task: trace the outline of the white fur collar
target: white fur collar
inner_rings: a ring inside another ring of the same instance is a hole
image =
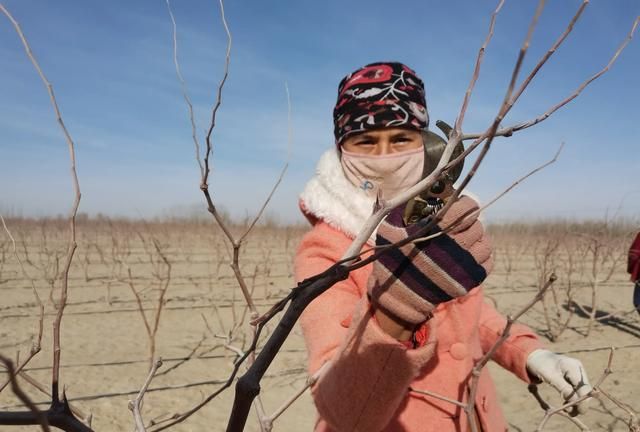
[[[317,165],[314,177],[308,182],[300,196],[301,205],[304,212],[320,219],[351,237],[355,237],[361,229],[367,219],[373,212],[375,198],[367,196],[365,192],[359,189],[347,180],[343,172],[338,151],[334,148],[329,150],[322,155]],[[375,240],[375,231],[369,240],[372,244]]]

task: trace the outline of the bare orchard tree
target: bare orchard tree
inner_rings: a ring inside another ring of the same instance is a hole
[[[152,261],[157,267],[158,301],[153,320],[145,314],[139,290],[133,282],[133,274],[128,272],[131,291],[136,300],[149,337],[150,367],[146,376],[140,378],[141,388],[130,404],[136,431],[160,431],[185,421],[234,383],[237,388],[227,427],[228,432],[244,430],[251,407],[256,406],[262,430],[270,430],[274,422],[306,388],[312,385],[332,364],[328,363],[313,376],[272,414],[265,413],[259,398],[261,382],[275,357],[292,331],[301,313],[312,300],[348,276],[350,272],[369,264],[390,250],[423,238],[442,219],[480,168],[496,137],[507,137],[542,122],[573,100],[592,82],[608,70],[631,39],[639,22],[637,17],[627,37],[604,68],[580,84],[575,91],[536,117],[513,125],[503,125],[503,121],[540,70],[563,43],[589,3],[583,2],[558,38],[523,79],[521,69],[545,2],[540,1],[515,61],[510,81],[506,84],[505,96],[493,120],[483,131],[471,133],[464,131],[464,119],[481,70],[485,52],[492,38],[496,20],[503,5],[501,0],[491,17],[486,38],[479,49],[469,84],[442,157],[433,172],[413,187],[390,200],[379,204],[340,261],[323,272],[300,283],[265,313],[260,314],[253,296],[258,270],[254,266],[252,279],[248,279],[241,266],[242,247],[268,204],[271,194],[256,217],[238,234],[228,225],[213,199],[209,189],[209,177],[213,145],[212,138],[228,72],[231,49],[231,34],[224,13],[224,4],[220,1],[221,18],[228,37],[224,75],[218,87],[203,147],[198,139],[192,106],[179,67],[177,45],[177,26],[168,1],[169,16],[173,24],[174,61],[192,124],[192,134],[201,176],[199,185],[208,210],[226,237],[230,265],[246,306],[229,330],[221,323],[224,348],[236,354],[232,371],[226,381],[187,410],[174,413],[159,420],[144,421],[143,401],[153,379],[158,376],[162,362],[156,356],[155,339],[166,293],[172,276],[172,265],[161,245],[153,242]],[[38,425],[47,432],[52,426],[68,431],[91,431],[90,421],[79,421],[64,395],[59,393],[59,381],[61,350],[60,331],[67,299],[69,271],[76,248],[76,219],[80,196],[79,184],[75,170],[74,143],[62,120],[52,87],[39,66],[18,23],[0,2],[0,9],[13,25],[27,53],[48,91],[56,117],[67,140],[71,164],[74,201],[68,217],[68,247],[54,281],[52,293],[56,295],[53,334],[53,351],[50,407],[41,411],[22,390],[17,380],[20,371],[40,349],[35,346],[30,357],[17,363],[5,357],[0,358],[8,372],[8,384],[27,409],[19,412],[0,412],[0,425]],[[471,169],[447,203],[420,232],[391,246],[370,251],[363,250],[365,243],[375,228],[392,209],[431,187],[440,177],[466,159],[473,160]],[[500,339],[476,364],[467,386],[468,402],[452,400],[437,394],[429,395],[459,406],[469,416],[475,416],[474,398],[480,373],[492,355],[507,338],[512,325],[536,303],[542,299],[557,277],[550,271],[536,295],[509,319]],[[582,397],[605,397],[629,413],[631,427],[637,428],[637,417],[631,408],[603,391],[600,384],[610,374],[612,355],[603,374],[591,393]],[[543,430],[551,415],[561,415],[581,400],[553,408],[538,395],[538,399],[545,412],[537,430]],[[486,205],[483,209],[502,197],[521,182],[556,159],[557,154],[553,159],[524,176]],[[445,234],[474,216],[476,212],[460,217],[441,231]],[[238,333],[247,321],[251,340],[238,346]],[[280,312],[284,312],[266,340],[260,337]],[[454,151],[462,141],[471,141],[464,153],[454,157]],[[277,188],[286,169],[286,164],[272,189]],[[219,336],[205,318],[205,323],[214,337]],[[574,418],[574,423],[583,430],[587,427]],[[476,431],[476,423],[470,422],[472,430]],[[365,258],[363,252],[372,252]]]
[[[585,336],[589,336],[596,321],[611,317],[612,313],[597,317],[598,307],[600,302],[601,290],[604,285],[609,282],[620,264],[625,262],[627,255],[627,249],[623,247],[625,238],[630,237],[627,233],[616,230],[611,221],[605,220],[601,225],[595,228],[594,232],[586,233],[579,233],[577,241],[579,246],[579,252],[586,267],[584,273],[587,277],[587,283],[590,293],[590,300],[588,310],[581,304],[577,302],[573,303],[579,310],[589,316],[589,323]]]
[[[589,337],[595,323],[621,317],[625,315],[635,315],[635,310],[630,308],[622,313],[607,312],[601,290],[606,287],[616,287],[612,280],[615,274],[620,273],[626,257],[625,239],[631,236],[630,228],[613,220],[606,218],[598,222],[575,224],[562,223],[550,224],[547,231],[536,236],[535,240],[529,239],[534,260],[538,287],[542,286],[550,273],[554,272],[560,275],[558,281],[550,291],[551,296],[541,302],[544,319],[545,335],[552,341],[557,340],[569,327],[576,313],[587,318],[588,322],[584,337]]]

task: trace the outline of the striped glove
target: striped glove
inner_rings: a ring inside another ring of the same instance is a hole
[[[373,271],[368,283],[368,290],[372,304],[405,322],[417,325],[427,320],[436,306],[440,303],[462,296],[482,283],[492,268],[491,244],[476,216],[466,220],[446,234],[442,234],[432,239],[416,243],[411,243],[384,253],[373,265]],[[404,206],[399,206],[391,211],[377,230],[376,246],[384,246],[402,240],[415,233],[430,221],[426,219],[406,227],[402,219]],[[453,204],[440,223],[422,237],[431,235],[441,231],[462,215],[477,209],[479,205],[472,199],[464,195]]]

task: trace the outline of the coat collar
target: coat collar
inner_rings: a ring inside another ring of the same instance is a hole
[[[300,196],[300,207],[303,213],[312,224],[320,220],[341,231],[353,238],[358,234],[367,219],[373,212],[375,198],[367,196],[365,192],[359,189],[349,182],[344,175],[338,150],[333,147],[322,155],[317,165],[315,175],[306,185]],[[375,242],[375,231],[369,239],[370,244]]]

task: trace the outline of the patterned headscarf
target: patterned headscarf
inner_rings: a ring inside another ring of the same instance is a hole
[[[380,62],[370,64],[359,69],[343,78],[339,85],[337,102],[334,111],[334,135],[338,146],[350,135],[368,130],[390,127],[400,127],[421,130],[427,128],[429,120],[426,105],[424,86],[422,81],[415,72],[402,63],[394,62]]]

